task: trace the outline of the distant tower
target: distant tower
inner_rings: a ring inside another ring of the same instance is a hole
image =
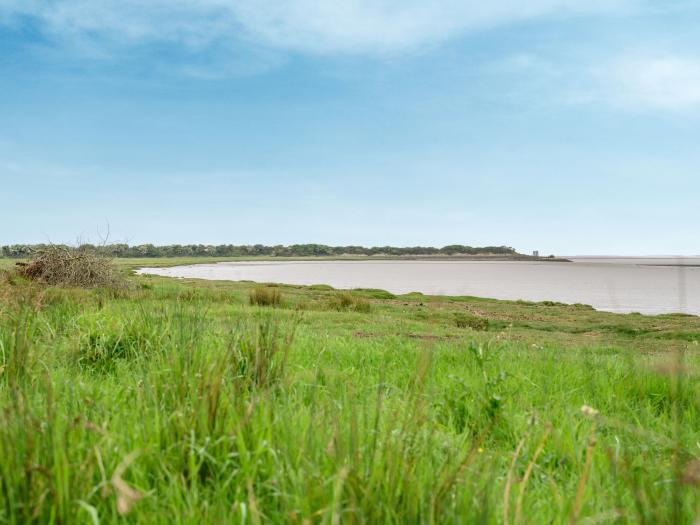
[[[535,250],[534,252],[533,250],[533,257],[539,257],[539,251]]]

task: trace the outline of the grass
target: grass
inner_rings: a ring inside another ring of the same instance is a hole
[[[249,303],[259,284],[167,279],[145,276],[129,278],[131,286],[125,290],[47,288],[21,279],[0,279],[0,523],[533,523],[693,523],[700,510],[697,490],[700,431],[698,363],[700,317],[615,315],[580,306],[499,301],[465,297],[393,296],[376,291],[341,292],[325,287],[271,287],[285,299],[275,308]],[[356,299],[370,307],[354,309]]]
[[[488,318],[480,317],[466,313],[461,312],[457,312],[454,316],[454,321],[456,326],[460,328],[471,328],[475,330],[488,330],[489,326],[489,322]]]
[[[249,301],[251,305],[279,307],[282,303],[282,294],[277,288],[268,286],[266,287],[254,287],[249,293]]]
[[[371,304],[369,300],[352,292],[340,292],[330,297],[329,305],[330,307],[340,311],[347,310],[364,313],[369,313],[371,309]]]

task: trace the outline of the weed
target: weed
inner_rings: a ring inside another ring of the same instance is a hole
[[[273,317],[269,316],[262,316],[252,321],[248,321],[239,327],[239,331],[235,334],[232,353],[235,373],[245,384],[257,389],[264,389],[279,384],[285,376],[289,350],[294,338],[298,319],[290,326],[286,326]]]
[[[10,311],[0,315],[0,380],[14,385],[25,376],[29,367],[29,361],[31,357],[31,352],[34,345],[33,340],[36,336],[35,318],[32,311],[26,307],[17,307]]]

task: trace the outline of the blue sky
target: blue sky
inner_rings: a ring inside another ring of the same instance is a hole
[[[138,243],[319,243],[377,245],[508,244],[520,250],[562,254],[698,254],[700,245],[700,1],[591,0],[491,0],[373,0],[236,0],[0,0],[0,243],[94,240],[109,226],[111,240]]]

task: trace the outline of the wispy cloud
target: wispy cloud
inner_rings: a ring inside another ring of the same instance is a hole
[[[394,53],[442,42],[465,32],[546,16],[572,16],[613,12],[636,6],[639,0],[495,0],[487,2],[472,0],[181,0],[0,0],[0,23],[14,23],[27,18],[34,19],[45,32],[61,38],[87,38],[113,44],[135,44],[151,41],[175,42],[191,47],[204,46],[216,40],[238,41],[245,40],[266,46],[302,52],[383,54]]]
[[[549,59],[545,56],[524,53],[511,56],[495,64],[489,71],[518,78],[518,82],[509,82],[517,86],[516,96],[527,97],[529,104],[558,105],[562,106],[601,105],[632,112],[668,112],[700,109],[700,56],[686,55],[682,53],[648,54],[628,53],[621,50],[616,57],[603,59],[589,56],[575,61]],[[509,85],[507,81],[500,85]]]
[[[642,10],[695,9],[696,1],[681,1],[662,8],[646,0],[476,0],[0,0],[0,25],[20,25],[29,23],[51,39],[82,50],[94,58],[115,57],[126,47],[159,43],[174,44],[187,49],[186,58],[177,69],[179,73],[199,78],[216,78],[229,75],[233,70],[258,71],[277,62],[271,49],[317,54],[356,54],[374,56],[392,55],[433,46],[473,31],[481,31],[523,21],[609,14]],[[614,50],[622,58],[615,59],[578,56],[575,60],[549,59],[524,49],[520,53],[496,62],[491,69],[521,77],[518,87],[525,95],[543,103],[608,104],[634,110],[675,110],[700,107],[700,57],[672,54],[648,54],[630,58]],[[190,53],[207,48],[208,53]]]
[[[466,32],[544,16],[588,14],[613,11],[631,6],[631,0],[584,1],[576,0],[493,0],[489,2],[457,0],[353,0],[339,1],[299,0],[284,2],[273,0],[255,0],[241,2],[235,14],[251,34],[272,45],[304,51],[323,52],[331,51],[350,52],[392,52],[440,42]]]
[[[700,57],[670,56],[623,59],[614,62],[599,75],[602,79],[603,87],[614,103],[623,107],[658,110],[682,110],[700,107]]]

